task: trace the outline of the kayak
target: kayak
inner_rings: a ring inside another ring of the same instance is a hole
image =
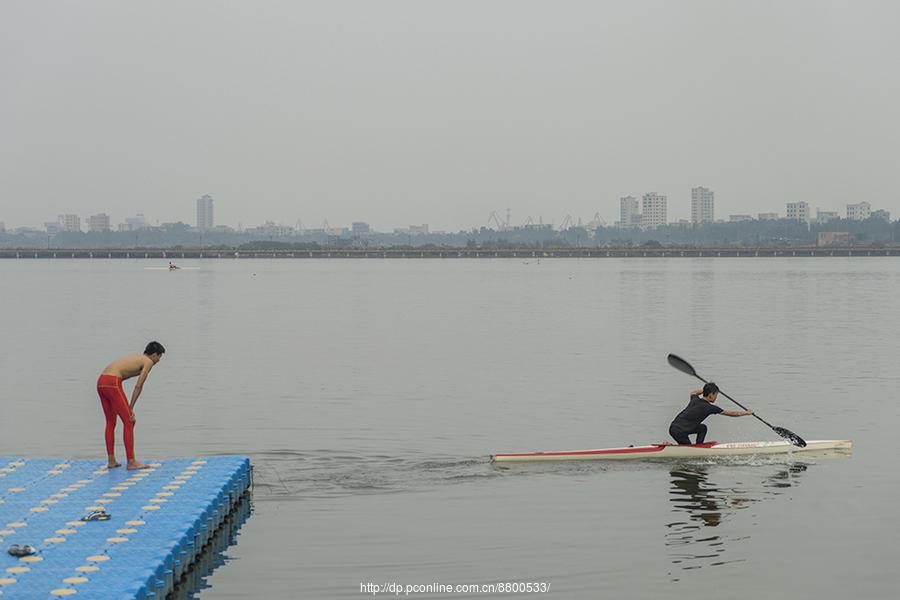
[[[798,447],[786,441],[738,442],[709,442],[701,444],[681,445],[666,443],[603,449],[568,451],[496,454],[491,456],[491,462],[520,462],[582,460],[622,460],[693,459],[720,456],[748,456],[764,454],[787,454],[834,450],[849,450],[852,446],[851,440],[815,440],[807,442],[806,447]]]

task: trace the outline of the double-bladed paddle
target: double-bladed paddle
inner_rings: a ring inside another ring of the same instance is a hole
[[[754,411],[753,416],[769,427],[780,436],[798,447],[805,447],[807,444],[800,436],[784,428],[772,425],[760,417]],[[685,360],[673,354],[669,354],[667,358],[669,364],[673,367],[684,373],[694,377],[705,383],[709,383],[697,374],[693,367]],[[749,410],[747,408],[726,394],[720,388],[719,392],[724,396],[745,410]]]

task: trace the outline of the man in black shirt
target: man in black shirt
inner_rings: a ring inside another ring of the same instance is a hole
[[[670,425],[669,432],[678,444],[691,444],[688,434],[696,434],[696,444],[703,444],[707,431],[707,426],[701,422],[710,414],[719,414],[731,417],[747,416],[753,414],[753,410],[724,410],[714,404],[717,398],[719,390],[715,383],[710,382],[705,384],[702,390],[692,390],[689,404],[676,417]]]

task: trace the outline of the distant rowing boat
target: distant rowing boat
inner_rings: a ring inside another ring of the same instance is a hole
[[[152,266],[148,267],[144,267],[144,270],[167,270],[165,271],[172,270],[197,270],[200,268],[195,266],[190,266],[171,268],[164,266]]]
[[[848,440],[812,440],[803,449],[785,441],[709,443],[690,445],[658,444],[589,450],[495,454],[491,456],[491,462],[523,462],[589,460],[639,460],[701,458],[720,456],[741,456],[769,454],[807,453],[812,451],[847,450],[852,449],[852,442]]]

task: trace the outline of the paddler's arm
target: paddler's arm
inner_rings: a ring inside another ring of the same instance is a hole
[[[703,393],[702,387],[701,389],[697,389],[690,392],[690,396],[702,396],[702,391]]]
[[[718,414],[731,417],[749,416],[753,414],[752,410],[724,410]]]
[[[137,381],[133,390],[130,408],[132,411],[132,420],[134,420],[133,409],[141,393],[143,384],[154,364],[148,357],[145,361]]]

